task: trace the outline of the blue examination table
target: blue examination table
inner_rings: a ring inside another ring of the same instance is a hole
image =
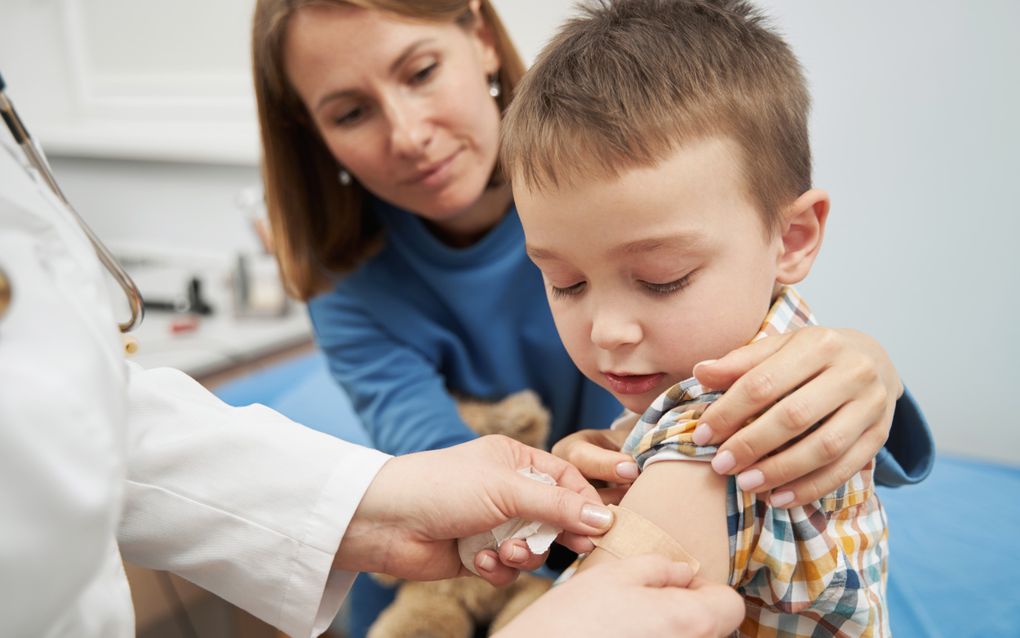
[[[893,634],[898,638],[1020,637],[1020,547],[1013,545],[1014,531],[1020,536],[1020,468],[940,455],[929,479],[917,486],[879,491],[890,520],[890,559],[889,602]],[[218,387],[215,394],[231,405],[262,403],[307,426],[367,446],[371,441],[355,416],[346,397],[331,378],[322,355],[316,352]]]

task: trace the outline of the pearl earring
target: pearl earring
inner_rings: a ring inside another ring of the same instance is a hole
[[[339,183],[343,186],[350,186],[353,180],[351,175],[345,168],[340,168],[338,174],[338,179]]]
[[[498,76],[494,75],[489,78],[489,95],[493,98],[498,98],[501,94],[501,86],[499,81]]]

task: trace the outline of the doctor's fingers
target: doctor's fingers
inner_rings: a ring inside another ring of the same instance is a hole
[[[516,580],[522,568],[505,564],[499,555],[491,549],[480,551],[475,557],[474,563],[478,576],[497,587],[502,587],[510,584]],[[460,576],[468,576],[472,575],[467,569],[462,566]],[[531,569],[536,569],[544,559],[544,554],[537,565]]]
[[[657,554],[644,554],[600,564],[575,576],[576,580],[610,582],[615,586],[622,587],[632,585],[642,587],[656,588],[687,587],[693,579],[693,572],[688,564],[674,561]]]
[[[611,511],[603,505],[597,492],[588,484],[584,482],[585,489],[580,493],[564,487],[545,484],[517,474],[512,481],[507,484],[503,491],[504,511],[508,516],[543,522],[570,533],[582,535],[601,535],[611,526],[613,518]]]
[[[729,635],[738,627],[744,616],[745,610],[743,599],[730,587],[709,582],[695,576],[688,564],[671,561],[660,555],[643,555],[597,566],[584,575],[604,581],[613,581],[623,588],[629,585],[642,587],[631,609],[632,616],[657,616],[669,634],[689,638],[715,638]],[[597,570],[605,568],[600,575]],[[647,614],[642,606],[647,606]],[[654,631],[658,628],[648,627]]]
[[[500,561],[505,565],[512,568],[527,571],[531,571],[540,567],[543,565],[548,556],[548,552],[537,554],[532,553],[525,540],[519,539],[511,539],[502,543],[499,548],[497,554]]]
[[[525,540],[521,539],[508,539],[499,546],[497,553],[498,558],[505,566],[526,571],[532,571],[542,566],[548,557],[549,551],[539,554],[533,553]],[[558,543],[579,554],[588,553],[594,550],[595,546],[589,536],[567,532],[563,532],[555,539]]]
[[[585,580],[587,584],[577,583],[583,587],[594,585],[602,592],[609,592],[625,605],[627,617],[636,624],[630,628],[629,634],[665,634],[693,638],[725,636],[730,634],[740,623],[744,615],[743,599],[732,589],[723,585],[712,584],[695,577],[687,564],[675,562],[659,555],[642,555],[602,564],[576,576],[572,580]]]
[[[559,486],[575,492],[593,500],[597,498],[597,494],[592,486],[579,470],[571,463],[548,452],[531,447],[505,437],[496,437],[504,439],[513,445],[513,450],[517,458],[518,468],[531,466],[536,470],[552,477]]]
[[[666,600],[661,605],[660,609],[669,609],[673,615],[671,624],[674,628],[675,635],[691,638],[716,638],[730,635],[740,626],[745,614],[745,606],[742,597],[733,589],[725,585],[707,582],[699,578],[694,578],[687,589],[667,588],[652,593]]]

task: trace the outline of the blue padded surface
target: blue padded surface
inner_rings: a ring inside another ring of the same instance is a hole
[[[889,604],[893,634],[898,638],[959,638],[993,636],[1020,636],[1020,549],[1013,545],[1013,534],[1020,531],[1020,468],[939,455],[931,476],[919,485],[895,489],[880,489],[880,496],[888,513],[890,528]],[[372,445],[344,393],[331,378],[323,356],[317,352],[218,387],[215,394],[233,406],[262,403],[309,427],[363,445]]]
[[[318,352],[288,361],[222,385],[213,392],[226,403],[237,406],[259,403],[266,405],[295,421],[322,432],[365,446],[371,446],[371,441],[352,408],[348,398],[329,373],[324,356]]]
[[[880,489],[880,497],[888,513],[890,531],[889,604],[893,635],[899,638],[957,638],[995,636],[1020,636],[1020,551],[1013,543],[1013,534],[1020,529],[1020,468],[940,455],[929,478],[915,486],[893,489]]]

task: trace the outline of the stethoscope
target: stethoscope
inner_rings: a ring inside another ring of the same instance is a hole
[[[144,317],[144,301],[135,283],[65,197],[56,180],[41,149],[37,146],[17,114],[12,103],[5,93],[6,84],[0,74],[0,115],[29,162],[44,180],[55,196],[61,201],[88,238],[101,262],[117,282],[128,299],[131,315],[129,320],[118,325],[121,332],[126,333],[137,327]],[[0,316],[10,299],[11,293],[10,284],[0,271]],[[132,352],[138,346],[132,341],[126,343],[127,351]]]

